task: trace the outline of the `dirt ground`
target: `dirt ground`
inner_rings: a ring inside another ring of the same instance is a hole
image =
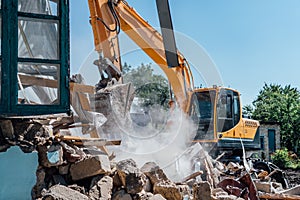
[[[297,185],[300,185],[300,170],[295,170],[287,169],[289,170],[285,170],[286,175],[290,185],[290,187],[293,187]]]

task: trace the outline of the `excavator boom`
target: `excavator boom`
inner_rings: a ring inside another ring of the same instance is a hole
[[[115,4],[110,0],[89,0],[89,2],[91,13],[91,17],[96,49],[99,52],[104,51],[104,56],[111,59],[115,59],[113,55],[117,51],[112,50],[111,46],[116,47],[112,41],[116,38],[117,31],[112,31],[108,30],[107,26],[117,29],[115,21],[112,19],[116,16],[109,12],[111,5],[116,12],[119,23],[120,29],[124,32],[164,71],[170,83],[177,101],[183,111],[187,112],[188,99],[193,88],[193,78],[189,67],[186,63],[185,59],[178,51],[178,58],[179,66],[169,68],[166,59],[162,36],[131,7],[124,1],[119,1]],[[120,60],[120,54],[119,54],[117,60]],[[100,15],[101,19],[98,19]]]
[[[91,13],[91,22],[93,29],[96,51],[105,58],[100,56],[99,63],[103,60],[108,59],[112,65],[117,66],[121,71],[120,58],[117,35],[121,29],[127,35],[162,69],[166,75],[174,93],[176,100],[183,112],[189,115],[197,126],[195,142],[205,143],[209,143],[224,149],[241,149],[240,141],[242,140],[250,148],[254,149],[259,147],[257,140],[259,136],[258,130],[259,122],[252,120],[242,118],[241,109],[240,96],[238,92],[232,89],[214,86],[209,88],[194,89],[193,82],[193,77],[187,61],[181,53],[174,48],[178,62],[178,66],[168,66],[167,56],[166,41],[158,31],[157,31],[123,0],[89,0],[89,4]],[[100,71],[106,67],[99,67]],[[158,5],[158,8],[167,5]]]

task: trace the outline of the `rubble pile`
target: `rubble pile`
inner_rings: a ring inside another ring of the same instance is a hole
[[[170,200],[193,199],[198,200],[205,199],[244,199],[248,200],[263,199],[300,199],[300,187],[285,189],[282,184],[275,180],[273,176],[276,172],[269,173],[265,171],[253,169],[249,172],[246,171],[244,166],[231,162],[225,165],[213,159],[204,151],[200,157],[201,170],[197,170],[189,176],[183,178],[181,182],[174,182],[167,177],[163,170],[155,162],[148,162],[139,168],[133,159],[127,159],[116,162],[113,157],[106,154],[96,148],[91,146],[87,147],[73,144],[74,141],[56,137],[37,147],[39,161],[39,165],[36,174],[37,180],[35,185],[32,190],[32,199],[62,199],[66,200],[77,199],[101,199],[106,200],[110,199],[117,200],[161,200],[165,199]]]
[[[194,167],[193,173],[177,182],[172,181],[158,164],[149,160],[142,166],[138,166],[135,160],[129,158],[121,161],[115,161],[115,155],[107,152],[106,145],[119,145],[121,140],[108,140],[99,138],[98,127],[106,127],[106,134],[119,129],[116,125],[130,125],[128,112],[132,99],[132,89],[129,84],[118,87],[95,96],[95,102],[90,105],[86,96],[79,92],[73,95],[72,101],[74,109],[78,115],[74,116],[60,116],[54,115],[26,118],[9,118],[0,120],[0,152],[5,151],[11,146],[19,146],[23,152],[28,153],[34,151],[38,151],[38,167],[36,173],[36,183],[32,190],[32,199],[61,200],[85,199],[118,200],[202,200],[215,200],[220,199],[224,200],[239,199],[251,200],[264,199],[285,199],[289,200],[300,199],[300,185],[290,188],[284,177],[283,171],[274,167],[266,166],[262,163],[247,164],[244,159],[244,166],[238,163],[230,162],[226,164],[219,162],[220,156],[213,160],[201,146],[201,152],[193,153],[192,149],[180,157],[188,156]],[[101,104],[104,98],[107,105],[111,101],[119,103],[116,110],[98,110],[102,108],[110,108]],[[80,127],[83,135],[90,135],[90,137],[79,137],[72,135],[70,129]],[[77,84],[78,92],[84,89]],[[117,119],[115,115],[123,117]],[[126,98],[121,98],[125,94]],[[80,101],[80,103],[73,102]]]
[[[204,150],[200,151],[198,157],[194,159],[195,165],[194,173],[182,178],[181,182],[173,182],[155,162],[146,162],[142,167],[138,167],[135,161],[131,159],[122,160],[118,162],[114,161],[114,155],[109,155],[102,149],[107,145],[118,145],[121,141],[109,141],[98,138],[81,138],[73,136],[52,135],[44,124],[51,123],[54,131],[64,124],[68,125],[70,118],[56,118],[54,119],[30,119],[13,119],[1,121],[1,152],[12,146],[17,145],[25,152],[37,151],[39,164],[36,174],[36,183],[32,190],[32,199],[101,199],[105,200],[110,199],[117,200],[121,199],[138,200],[156,200],[165,199],[169,200],[192,199],[248,199],[252,200],[259,199],[300,199],[300,185],[290,188],[283,178],[283,173],[280,169],[266,170],[257,163],[255,170],[252,166],[247,172],[248,167],[232,162],[225,165],[216,159],[212,159]]]

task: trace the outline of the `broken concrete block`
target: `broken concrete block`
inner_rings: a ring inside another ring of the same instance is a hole
[[[112,178],[108,176],[104,176],[103,178],[97,177],[98,181],[94,180],[91,182],[97,182],[91,188],[89,191],[89,197],[94,200],[106,200],[111,199],[111,195],[113,186],[113,180]]]
[[[155,194],[154,196],[149,198],[149,200],[167,200],[160,194]]]
[[[140,192],[141,191],[142,191],[145,181],[145,175],[142,173],[140,171],[137,167],[137,166],[134,160],[130,159],[126,159],[128,160],[125,160],[118,162],[116,166],[117,172],[123,186],[125,186],[126,190],[129,194],[135,194]]]
[[[194,199],[201,200],[206,200],[211,199],[211,188],[210,184],[206,181],[205,181],[197,183],[193,187],[193,195]]]
[[[89,200],[89,198],[85,195],[75,190],[69,188],[65,186],[59,185],[55,185],[51,187],[50,187],[48,191],[42,194],[43,198],[43,199],[48,200],[58,200],[56,199],[63,200]]]
[[[73,181],[75,181],[86,178],[96,175],[101,174],[105,174],[111,172],[109,160],[107,155],[97,155],[99,156],[94,156],[77,162],[73,164],[71,164],[70,171],[71,176]]]
[[[82,160],[84,157],[82,155],[78,154],[77,153],[75,149],[63,142],[60,142],[60,145],[63,147],[64,151],[65,154],[64,154],[67,161],[71,163],[73,163],[77,161]]]
[[[136,172],[138,173],[131,173],[127,175],[125,181],[126,179],[126,187],[125,185],[126,191],[130,194],[134,194],[138,193],[143,190],[144,185],[145,181],[145,175],[140,172]]]
[[[153,193],[156,194],[160,194],[165,198],[169,200],[180,200],[182,199],[182,195],[179,190],[177,186],[173,183],[169,182],[158,182],[160,183],[156,183],[153,188]]]
[[[156,183],[163,181],[166,182],[170,181],[165,174],[161,168],[154,162],[148,162],[146,163],[145,163],[141,169],[141,170],[150,180],[153,185]]]
[[[272,191],[272,186],[270,182],[266,182],[256,181],[254,183],[256,187],[257,190],[260,191],[264,192],[269,193]]]
[[[113,194],[112,200],[133,200],[130,194],[126,193],[126,191],[124,190],[120,190],[116,192]]]

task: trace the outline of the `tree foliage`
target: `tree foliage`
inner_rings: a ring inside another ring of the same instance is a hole
[[[297,89],[292,87],[291,85],[283,86],[276,84],[265,84],[262,89],[253,103],[254,109],[252,113],[252,117],[263,122],[275,122],[280,123],[281,127],[281,144],[289,150],[298,151],[298,147],[300,142],[300,93]]]
[[[253,108],[250,104],[243,106],[242,112],[243,116],[248,116],[246,117],[252,118]]]
[[[274,164],[278,166],[279,168],[286,169],[286,168],[299,169],[300,167],[300,161],[298,157],[295,154],[288,151],[287,148],[283,148],[281,149],[277,149],[271,156],[271,158]]]
[[[123,67],[123,76],[124,82],[130,82],[134,85],[136,92],[136,97],[143,99],[143,106],[147,108],[154,105],[160,105],[166,108],[168,103],[169,95],[168,83],[167,79],[163,76],[158,74],[154,74],[154,71],[151,64],[142,64],[136,68],[134,68],[126,63],[125,63]]]

